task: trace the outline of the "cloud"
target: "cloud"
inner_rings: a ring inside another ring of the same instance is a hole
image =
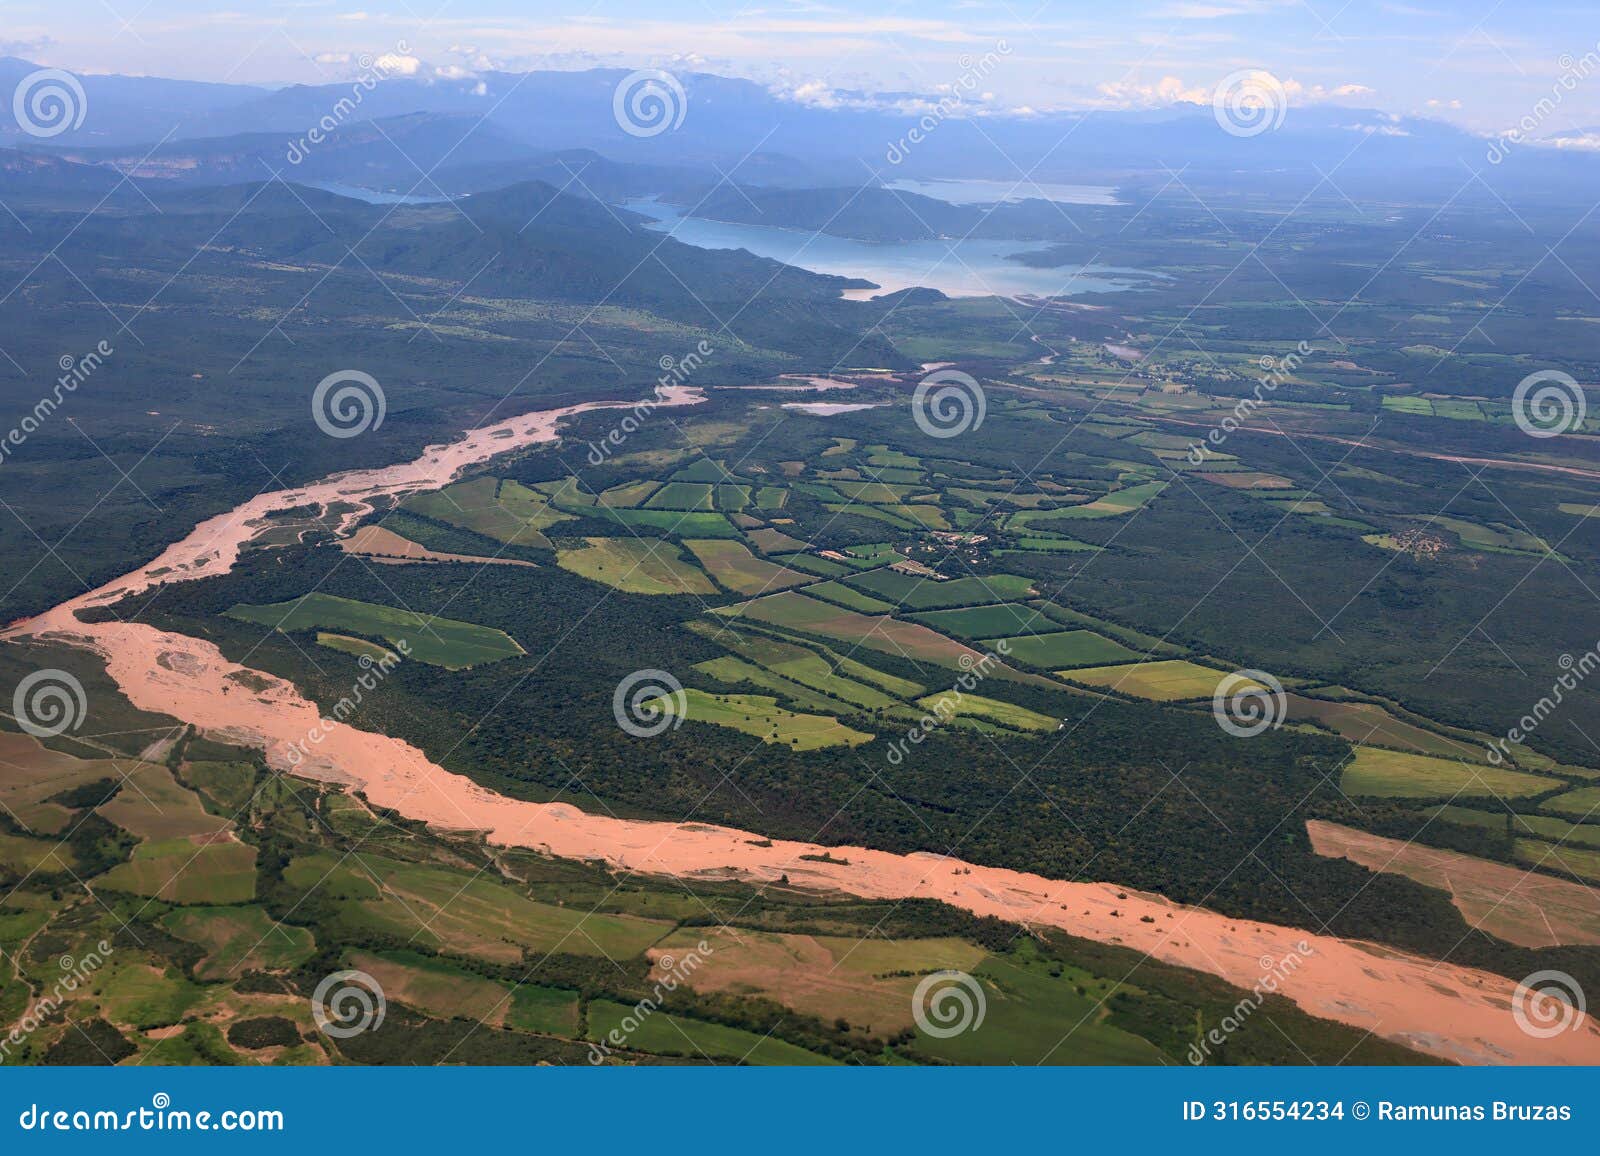
[[[1118,82],[1099,85],[1097,91],[1103,99],[1099,102],[1105,107],[1120,108],[1158,108],[1182,103],[1191,104],[1208,104],[1212,98],[1212,89],[1205,87],[1187,87],[1178,77],[1169,75],[1154,84],[1131,82]]]
[[[1587,151],[1600,151],[1600,133],[1592,132],[1581,132],[1576,134],[1551,137],[1538,141],[1530,141],[1529,143],[1568,150]]]
[[[1120,82],[1098,85],[1098,98],[1093,102],[1097,107],[1113,109],[1148,109],[1169,107],[1180,104],[1210,105],[1218,85],[1189,85],[1176,75],[1165,75],[1156,83]],[[1253,70],[1250,75],[1258,78],[1264,87],[1281,90],[1289,104],[1313,104],[1373,95],[1376,90],[1366,85],[1351,83],[1330,87],[1319,85],[1307,86],[1293,79],[1281,79],[1264,70]]]
[[[375,65],[380,71],[390,75],[413,76],[417,75],[422,67],[422,61],[414,56],[391,53],[386,53],[376,58]]]

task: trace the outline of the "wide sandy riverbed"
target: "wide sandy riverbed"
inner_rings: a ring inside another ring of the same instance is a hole
[[[138,708],[174,715],[206,732],[261,746],[273,766],[300,775],[348,784],[379,806],[443,828],[481,831],[493,843],[539,848],[555,856],[602,861],[620,869],[683,878],[738,878],[757,885],[779,882],[867,898],[933,898],[981,914],[1124,945],[1156,959],[1218,975],[1248,990],[1271,972],[1281,992],[1307,1010],[1445,1058],[1470,1063],[1600,1063],[1600,1030],[1591,1020],[1549,1039],[1525,1034],[1510,1010],[1517,985],[1505,978],[1380,947],[1222,915],[1102,883],[1073,883],[941,857],[766,839],[754,833],[703,824],[620,820],[562,805],[508,800],[432,763],[422,751],[398,739],[344,725],[325,726],[316,709],[290,682],[231,663],[212,643],[133,622],[83,623],[76,611],[111,604],[161,584],[225,574],[274,512],[341,502],[351,526],[379,499],[445,486],[464,469],[510,450],[554,439],[561,419],[596,407],[631,407],[631,403],[603,403],[533,413],[477,430],[395,467],[341,474],[308,486],[263,494],[200,525],[150,564],[8,630],[5,637],[44,637],[90,648],[105,658],[109,674]],[[676,388],[658,404],[691,405],[701,398],[693,389]],[[296,766],[290,757],[314,730],[327,733]]]

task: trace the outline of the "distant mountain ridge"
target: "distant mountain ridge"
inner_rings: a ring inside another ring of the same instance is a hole
[[[281,155],[328,120],[345,137],[342,147],[305,149],[312,171],[345,181],[364,172],[392,181],[414,168],[477,170],[479,187],[533,175],[516,167],[541,155],[582,149],[612,162],[708,172],[712,164],[744,185],[801,187],[858,186],[878,176],[1000,177],[1112,184],[1165,169],[1215,181],[1335,171],[1341,184],[1379,190],[1410,181],[1450,182],[1465,179],[1463,165],[1483,169],[1491,142],[1441,122],[1329,105],[1292,106],[1276,130],[1245,138],[1224,132],[1210,109],[1188,104],[1142,113],[1107,111],[935,118],[873,106],[825,108],[790,100],[753,81],[695,72],[676,74],[684,94],[681,124],[655,135],[632,134],[619,124],[612,102],[626,69],[427,75],[267,89],[140,77],[80,76],[87,111],[81,126],[44,141],[27,135],[15,121],[9,101],[0,102],[0,145],[100,153],[115,160],[192,156],[196,179],[223,179],[236,153],[234,179],[253,179],[254,158]],[[1593,172],[1598,161],[1584,150],[1550,151],[1527,145],[1501,176],[1536,186],[1550,177]],[[0,59],[0,90],[13,88],[37,67],[16,58]],[[399,127],[406,141],[365,138],[354,126],[376,122]]]

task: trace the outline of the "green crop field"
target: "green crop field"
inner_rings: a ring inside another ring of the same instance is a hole
[[[99,879],[97,885],[107,890],[122,891],[180,904],[225,904],[250,902],[256,895],[256,848],[239,843],[217,842],[198,845],[184,838],[140,843],[129,862],[117,865]]]
[[[1185,660],[1169,659],[1067,670],[1058,672],[1072,681],[1137,697],[1166,702],[1208,697],[1214,694],[1219,683],[1229,672],[1208,667]]]
[[[573,517],[554,508],[547,496],[513,481],[501,482],[494,478],[479,478],[449,486],[442,490],[413,495],[403,505],[408,511],[477,533],[507,544],[548,547],[549,543],[542,531]]]
[[[1545,842],[1539,840],[1518,838],[1514,842],[1514,851],[1518,859],[1533,866],[1558,870],[1591,882],[1600,882],[1600,851]]]
[[[748,683],[773,692],[784,702],[799,709],[834,714],[853,713],[857,710],[849,703],[782,676],[767,668],[734,656],[724,656],[694,664],[694,669],[728,686],[737,686]]]
[[[776,698],[761,695],[713,694],[693,688],[684,690],[684,719],[730,728],[759,737],[766,743],[787,746],[800,751],[843,745],[853,746],[870,741],[873,735],[848,728],[831,716],[800,714],[778,706]],[[678,706],[671,695],[654,701],[668,714],[675,714]]]
[[[749,530],[746,535],[751,544],[760,552],[767,555],[791,553],[806,550],[805,543],[773,527],[762,527]]]
[[[684,544],[713,578],[723,586],[738,593],[753,594],[780,590],[814,581],[813,577],[756,557],[742,542],[724,539],[700,540],[686,537]]]
[[[996,605],[971,607],[910,615],[913,621],[929,625],[942,632],[969,639],[978,639],[1007,636],[1029,632],[1049,633],[1058,630],[1057,625],[1040,611],[1028,606],[1014,603],[1004,603]]]
[[[319,853],[295,858],[285,870],[283,879],[293,888],[315,893],[334,908],[334,925],[342,930],[397,936],[406,941],[498,962],[520,962],[524,950],[628,958],[639,954],[673,925],[657,921],[532,901],[492,875],[396,861],[366,852],[343,862],[337,857]]]
[[[564,548],[558,551],[558,565],[571,572],[626,593],[654,595],[715,595],[718,589],[692,562],[684,559],[679,546],[662,538],[585,538],[586,546],[579,548]]]
[[[792,592],[785,592],[760,598],[732,607],[718,609],[716,613],[733,617],[743,617],[802,632],[840,640],[888,654],[948,667],[958,667],[964,655],[970,664],[979,661],[982,654],[917,624],[884,617],[870,617]]]
[[[916,1047],[948,1062],[960,1064],[1020,1063],[1053,1065],[1163,1063],[1162,1058],[1148,1041],[1110,1024],[1103,1013],[1104,1000],[1121,985],[1086,975],[1052,975],[1048,968],[1030,960],[1016,961],[991,956],[972,973],[987,993],[982,1027],[940,1039],[918,1030]]]
[[[661,486],[645,503],[646,508],[691,511],[714,510],[713,487],[706,483],[671,481]]]
[[[1342,774],[1341,789],[1350,796],[1435,798],[1472,797],[1516,798],[1539,794],[1557,788],[1561,781],[1509,770],[1455,760],[1362,746]]]
[[[985,641],[982,645],[1005,655],[1009,659],[1042,669],[1058,669],[1071,667],[1105,665],[1137,660],[1138,653],[1113,640],[1087,630],[1073,630],[1052,633],[1028,634]]]
[[[260,906],[251,905],[234,907],[186,907],[173,909],[162,918],[161,925],[173,935],[203,947],[207,953],[196,967],[196,976],[203,979],[225,979],[245,971],[294,968],[309,959],[315,951],[313,935],[304,928],[277,922]]]
[[[990,721],[1015,730],[1039,732],[1049,732],[1058,729],[1059,719],[1003,701],[968,693],[952,691],[936,692],[918,700],[918,706],[938,717],[969,717]]]
[[[887,708],[899,701],[922,694],[925,688],[915,683],[878,671],[857,660],[841,656],[825,647],[820,652],[803,645],[769,637],[760,633],[715,627],[709,622],[696,622],[692,629],[733,651],[745,660],[773,672],[777,675],[835,698],[869,709]]]
[[[1581,821],[1594,821],[1600,817],[1600,787],[1583,787],[1562,793],[1544,801],[1541,805],[1543,809],[1557,812]],[[1548,780],[1541,780],[1551,786],[1555,784]]]
[[[612,509],[600,508],[590,512],[593,517],[608,519],[629,530],[646,533],[669,534],[697,538],[739,538],[739,532],[723,513],[683,512],[672,510],[641,508]]]
[[[317,645],[359,658],[365,658],[373,662],[396,661],[398,657],[393,650],[368,640],[325,631],[318,631],[316,635]]]
[[[327,629],[383,638],[394,645],[407,644],[407,658],[451,669],[461,669],[524,654],[522,647],[502,631],[452,619],[433,617],[411,611],[314,592],[283,603],[260,605],[238,604],[227,610],[227,616],[284,631]]]
[[[1432,809],[1429,813],[1439,820],[1501,832],[1540,838],[1564,844],[1600,849],[1600,825],[1577,823],[1551,816],[1507,812],[1502,808],[1491,811],[1476,810],[1461,806],[1446,804]]]
[[[808,596],[822,599],[863,613],[876,614],[892,612],[897,608],[895,604],[869,595],[836,581],[825,581],[808,586],[805,591]]]
[[[1357,745],[1369,744],[1406,749],[1419,753],[1479,761],[1486,759],[1485,748],[1427,730],[1396,718],[1380,705],[1360,702],[1334,702],[1297,695],[1288,695],[1288,717],[1292,720],[1312,720],[1330,728]]]
[[[844,580],[853,586],[895,603],[909,610],[923,610],[1001,602],[1029,597],[1034,593],[1032,579],[1006,573],[941,581],[913,576],[885,569],[852,576]]]

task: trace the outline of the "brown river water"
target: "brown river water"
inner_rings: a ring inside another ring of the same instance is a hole
[[[151,563],[7,630],[3,637],[48,639],[94,650],[128,699],[140,709],[170,714],[212,735],[259,746],[275,768],[306,777],[348,784],[376,805],[445,829],[480,831],[491,843],[534,848],[559,857],[601,861],[617,869],[683,879],[738,879],[757,886],[776,883],[871,899],[933,898],[973,912],[1128,947],[1158,960],[1211,973],[1249,990],[1266,979],[1307,1011],[1448,1059],[1469,1063],[1600,1064],[1600,1026],[1581,1016],[1577,1028],[1544,1039],[1525,1033],[1511,1012],[1517,985],[1506,978],[1365,943],[1236,918],[1103,883],[1066,882],[932,854],[904,854],[763,838],[759,834],[706,824],[623,820],[562,805],[510,800],[442,768],[409,743],[345,724],[328,724],[290,682],[230,662],[212,643],[133,622],[84,623],[76,612],[112,604],[161,585],[225,574],[274,513],[310,505],[348,507],[346,529],[372,510],[374,501],[443,487],[466,469],[510,450],[556,439],[560,420],[591,409],[629,407],[634,403],[595,403],[529,414],[475,430],[446,445],[429,447],[414,462],[340,474],[303,487],[265,493],[202,523]],[[659,404],[688,405],[703,399],[693,388],[674,387]],[[309,749],[305,739],[315,731],[323,737]]]

